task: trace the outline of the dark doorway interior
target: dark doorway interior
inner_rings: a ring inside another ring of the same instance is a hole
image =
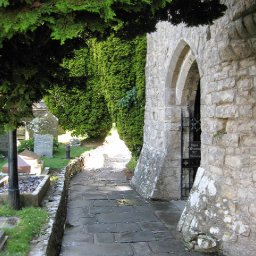
[[[189,194],[194,182],[197,170],[200,165],[201,155],[201,132],[200,109],[200,83],[198,83],[197,89],[193,105],[188,105],[186,112],[183,110],[181,114],[181,199],[185,200],[188,198]]]

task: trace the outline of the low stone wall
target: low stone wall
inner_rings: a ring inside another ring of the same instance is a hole
[[[87,152],[80,157],[74,160],[64,169],[59,173],[57,182],[55,184],[49,191],[42,204],[42,205],[48,212],[49,217],[48,222],[43,229],[41,235],[37,238],[32,241],[32,248],[28,256],[53,256],[58,255],[61,247],[61,243],[65,225],[67,204],[68,191],[71,178],[78,173],[83,170]]]

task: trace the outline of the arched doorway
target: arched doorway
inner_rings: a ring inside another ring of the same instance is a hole
[[[197,170],[200,165],[201,155],[201,123],[200,119],[201,117],[200,110],[201,102],[200,77],[199,70],[196,59],[191,49],[187,43],[182,40],[178,45],[173,55],[168,74],[169,84],[169,93],[167,105],[167,108],[175,106],[176,110],[180,112],[180,130],[175,134],[180,136],[180,147],[173,147],[173,139],[176,135],[172,136],[172,141],[170,141],[170,146],[169,154],[175,155],[179,154],[180,168],[180,199],[187,199],[194,182]],[[171,168],[169,172],[173,172]],[[170,122],[174,122],[172,119]]]
[[[194,182],[196,176],[197,170],[200,166],[201,154],[201,120],[200,107],[201,103],[200,98],[201,98],[200,89],[200,81],[197,87],[196,95],[193,103],[188,104],[186,111],[182,110],[181,113],[181,199],[187,199]]]

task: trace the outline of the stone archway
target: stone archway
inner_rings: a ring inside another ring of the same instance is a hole
[[[152,130],[152,123],[157,117],[162,116],[164,117],[162,125],[156,135],[151,133],[149,138],[144,138],[144,141],[148,141],[151,139],[154,144],[154,152],[148,153],[153,147],[144,143],[142,153],[132,181],[132,183],[142,195],[149,198],[160,199],[181,199],[181,186],[182,176],[181,172],[182,168],[181,145],[181,114],[182,110],[188,117],[188,111],[187,106],[191,105],[191,110],[193,114],[197,92],[200,79],[199,71],[195,56],[187,43],[182,39],[177,45],[175,50],[172,55],[169,66],[163,94],[165,95],[165,105],[158,110],[155,106],[152,112],[152,121],[149,125],[145,122],[146,137]],[[146,110],[146,115],[149,115],[148,105],[147,101]],[[150,154],[155,156],[150,159],[146,156]],[[185,136],[188,137],[188,132]]]
[[[171,61],[170,70],[168,74],[168,78],[171,82],[167,81],[167,85],[171,88],[169,92],[171,96],[166,107],[166,113],[170,110],[172,111],[169,121],[170,127],[177,127],[169,129],[170,137],[166,141],[166,161],[170,160],[169,169],[167,172],[171,173],[174,169],[178,175],[172,177],[172,183],[170,184],[171,198],[179,199],[183,199],[187,198],[194,181],[197,169],[200,165],[200,148],[199,149],[199,158],[195,159],[192,159],[192,154],[196,149],[190,150],[195,143],[195,135],[197,144],[200,147],[200,134],[196,136],[193,130],[193,126],[196,117],[200,128],[200,75],[196,59],[189,45],[182,39],[178,45]],[[176,65],[172,65],[174,60],[176,61]],[[183,164],[187,162],[187,166]]]

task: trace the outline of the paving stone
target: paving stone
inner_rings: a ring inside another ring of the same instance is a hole
[[[174,212],[170,210],[166,211],[161,211],[163,210],[159,211],[157,211],[159,210],[155,211],[155,213],[170,229],[171,227],[176,229],[178,221],[179,221],[181,213],[179,212],[174,211]]]
[[[139,223],[139,224],[142,229],[142,230],[147,231],[147,230],[156,231],[160,231],[167,230],[166,226],[161,222],[143,222]]]
[[[149,246],[148,243],[143,242],[139,242],[137,243],[133,243],[132,245],[134,252],[136,256],[146,256],[150,255],[151,251]]]
[[[173,239],[168,239],[166,240],[162,240],[149,242],[149,245],[151,249],[154,253],[179,253],[185,253],[186,251],[181,241],[177,241]]]
[[[118,234],[115,235],[115,241],[121,243],[127,243],[144,242],[155,241],[156,239],[153,232],[147,231],[144,231],[140,232],[130,232]]]
[[[114,213],[98,214],[97,217],[100,223],[121,223],[119,222],[127,223],[131,223],[145,221],[156,221],[158,220],[156,216],[155,216],[153,212],[143,213],[139,212],[133,215],[129,213],[124,212],[126,213]]]
[[[116,200],[95,200],[94,205],[94,206],[98,207],[96,206],[103,207],[110,207],[117,206]]]
[[[94,239],[95,243],[113,243],[114,241],[114,235],[111,233],[98,233],[94,234]]]
[[[105,233],[103,232],[110,233],[117,233],[130,232],[134,232],[141,231],[141,230],[138,224],[134,223],[121,223],[109,224],[105,224],[99,223],[101,224],[97,224],[87,225],[86,228],[87,232],[92,233]]]
[[[92,243],[94,242],[94,238],[93,234],[80,233],[74,232],[68,232],[70,233],[66,233],[62,241],[62,246],[76,246],[85,242]]]
[[[88,224],[92,224],[97,223],[97,219],[96,217],[84,218],[77,216],[76,215],[76,219],[74,215],[74,219],[70,219],[66,222],[70,225],[73,226],[85,225]]]
[[[86,193],[83,195],[83,199],[87,199],[85,200],[92,199],[98,200],[100,199],[104,199],[104,200],[108,199],[108,196],[106,194],[92,193],[88,194],[90,193]]]
[[[140,227],[138,223],[118,223],[116,224],[117,226],[117,231],[118,233],[129,232],[136,232],[141,231]]]
[[[93,207],[90,209],[90,213],[96,214],[105,213],[118,212],[116,213],[127,212],[133,212],[134,210],[134,208],[130,206],[116,206],[112,207],[110,206],[108,207]]]
[[[142,213],[152,212],[152,207],[151,209],[150,205],[141,205],[137,206],[133,206],[134,213],[135,212],[144,212]]]
[[[85,243],[72,247],[64,247],[60,255],[61,256],[133,256],[133,252],[131,246],[126,244],[96,244]]]
[[[87,206],[91,206],[94,202],[94,200],[84,200],[80,198],[79,198],[75,200],[69,200],[67,206],[67,208],[73,209],[76,208],[83,208]]]

